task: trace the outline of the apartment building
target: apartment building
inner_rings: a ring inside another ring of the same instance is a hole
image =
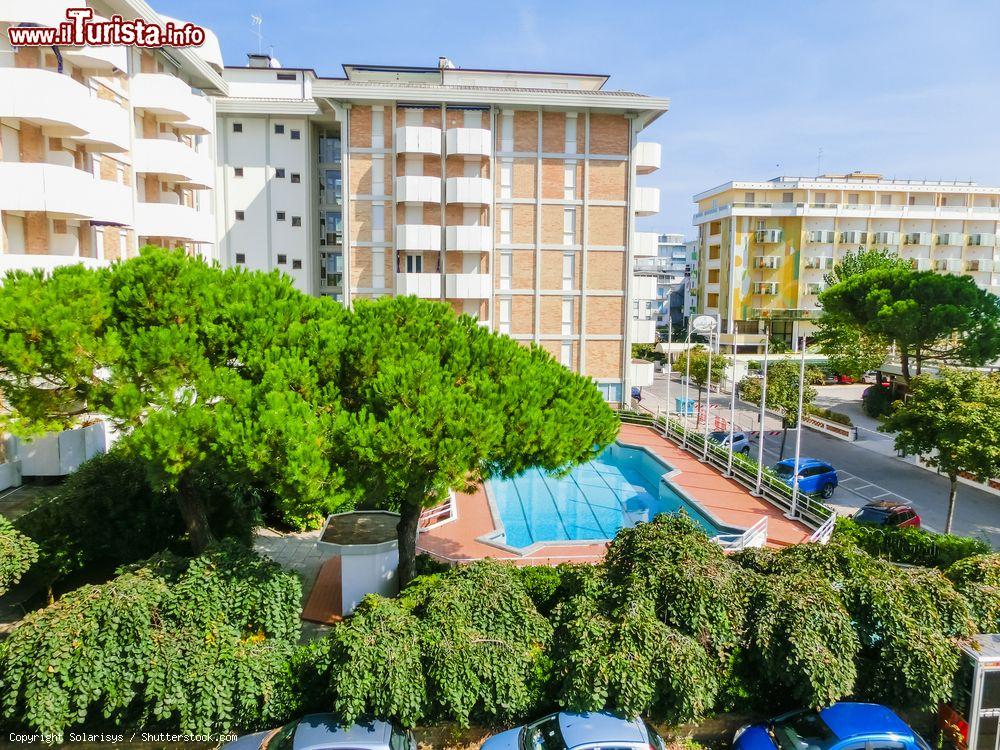
[[[342,77],[322,77],[310,69],[284,68],[266,55],[250,55],[249,66],[224,70],[229,95],[218,99],[216,174],[217,230],[223,263],[288,273],[301,290],[350,304],[359,299],[401,294],[444,301],[493,330],[545,347],[567,366],[594,379],[608,400],[621,402],[637,379],[630,357],[631,343],[655,341],[656,280],[634,273],[634,258],[657,253],[657,235],[635,232],[635,218],[659,211],[659,189],[642,185],[642,176],[660,167],[660,146],[638,140],[642,130],[668,108],[666,100],[606,88],[607,75],[459,68],[443,57],[436,66],[344,65]]]
[[[642,276],[653,276],[656,280],[656,324],[659,329],[667,328],[671,325],[678,329],[682,328],[691,311],[690,301],[692,264],[690,257],[690,250],[683,234],[659,234],[657,238],[657,254],[648,257],[640,256],[635,258],[635,274]]]
[[[162,25],[170,19],[152,12],[143,0],[98,0],[94,2],[47,0],[3,0],[0,4],[0,271],[19,268],[50,268],[69,263],[101,264],[135,255],[139,247],[150,242],[215,257],[215,228],[212,202],[215,116],[212,96],[226,92],[218,41],[209,33],[203,47],[164,50],[106,46],[11,48],[6,30],[12,26],[55,26],[67,20],[66,8],[92,7],[97,21],[116,15]]]
[[[759,182],[732,181],[695,196],[699,279],[697,310],[720,317],[722,346],[741,351],[759,350],[765,331],[795,347],[802,336],[809,336],[819,311],[817,297],[824,288],[824,276],[847,251],[862,248],[887,248],[911,260],[915,269],[969,275],[983,288],[1000,295],[1000,251],[996,242],[1000,225],[1000,188],[980,186],[970,182],[886,179],[877,174],[855,173],[814,177],[781,177]]]

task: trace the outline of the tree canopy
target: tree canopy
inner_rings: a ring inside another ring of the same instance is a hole
[[[702,390],[709,381],[709,352],[707,348],[701,345],[697,345],[681,353],[673,367],[673,371],[684,374],[688,372],[688,362],[690,358],[690,378],[698,386],[699,400]],[[711,382],[718,384],[721,380],[730,362],[729,358],[722,355],[713,353],[711,359]]]
[[[783,434],[779,458],[783,456],[788,429],[798,425],[799,382],[800,363],[794,360],[784,359],[769,363],[766,374],[767,382],[766,407],[779,411],[782,415]],[[740,397],[751,403],[760,404],[763,387],[763,378],[747,376],[742,379],[738,385]],[[804,384],[802,399],[804,412],[816,397],[817,392],[807,378]]]
[[[1000,375],[944,368],[934,377],[924,375],[913,379],[906,399],[897,403],[879,430],[896,433],[895,448],[903,453],[920,455],[931,466],[936,467],[950,479],[949,506],[945,528],[946,533],[951,531],[956,501],[959,476],[967,474],[979,481],[986,481],[1000,476]]]
[[[13,585],[19,582],[23,575],[38,558],[38,547],[33,541],[15,529],[7,519],[0,515],[0,597]]]

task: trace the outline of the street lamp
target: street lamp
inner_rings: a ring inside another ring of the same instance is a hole
[[[762,392],[760,405],[758,451],[757,461],[758,463],[755,490],[755,494],[760,495],[761,489],[763,470],[764,436],[765,435],[764,424],[766,411],[767,377],[770,332],[769,327],[765,326],[765,345],[761,388]]]
[[[800,354],[799,392],[795,452],[791,504],[786,518],[795,519],[797,509],[799,492],[799,470],[803,411],[804,391],[805,359],[805,339],[803,335],[800,347]]]
[[[718,327],[718,322],[713,316],[705,315],[699,315],[691,321],[691,328],[697,333],[707,336],[709,341],[708,352],[708,364],[706,384],[706,399],[704,411],[705,419],[705,428],[702,460],[707,460],[709,425],[709,413],[711,390],[712,362],[713,348],[712,337]],[[687,360],[689,366],[691,357],[689,344]]]

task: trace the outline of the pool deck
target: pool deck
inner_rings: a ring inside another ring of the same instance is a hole
[[[738,483],[722,476],[717,470],[701,462],[648,427],[623,424],[618,439],[622,444],[642,446],[656,454],[679,472],[669,481],[724,524],[747,529],[766,515],[768,519],[768,546],[784,546],[805,541],[812,531],[801,523],[786,519],[778,508],[752,495]],[[606,550],[606,543],[559,544],[544,546],[522,556],[477,540],[495,530],[484,487],[480,485],[472,494],[457,494],[458,519],[421,533],[418,542],[419,550],[446,561],[465,562],[486,558],[511,560],[521,564],[556,564],[564,562],[596,562],[602,559]]]

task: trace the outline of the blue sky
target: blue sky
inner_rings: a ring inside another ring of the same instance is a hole
[[[209,26],[219,35],[226,64],[245,64],[245,53],[257,47],[248,16],[262,14],[264,41],[285,66],[313,67],[322,75],[340,75],[341,62],[432,65],[440,54],[451,57],[459,66],[610,73],[608,86],[671,98],[671,110],[649,128],[643,137],[663,143],[663,168],[640,182],[662,188],[662,213],[641,221],[640,229],[691,233],[692,195],[731,179],[767,179],[780,174],[815,175],[819,148],[823,173],[860,169],[905,178],[972,179],[983,184],[1000,185],[1000,2],[908,0],[758,2],[505,0],[501,2],[365,0],[153,0],[158,11]]]

